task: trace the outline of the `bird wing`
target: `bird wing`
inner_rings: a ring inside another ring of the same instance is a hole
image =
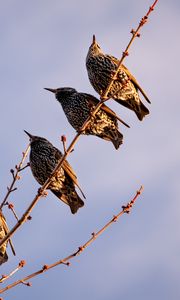
[[[140,91],[148,103],[151,103],[148,97],[144,91],[141,87],[139,83],[138,83],[136,79],[126,67],[122,64],[122,70],[123,68],[126,74],[127,74],[129,78],[136,88],[137,89]],[[117,65],[118,65],[119,61],[116,57],[112,56],[110,56],[108,55],[111,60]]]
[[[77,177],[74,171],[71,166],[66,159],[63,163],[63,168],[64,170],[69,176],[77,187],[78,187],[82,194],[84,198],[86,198],[78,182]]]
[[[122,123],[127,127],[131,127],[129,125],[125,123],[122,119],[117,116],[116,113],[107,106],[104,104],[102,104],[101,107],[101,109],[109,115],[109,116],[114,118],[118,120]],[[94,106],[94,105],[96,106],[99,102],[99,100],[95,97],[89,94],[83,93],[83,95],[85,95],[88,101],[89,106]]]
[[[77,182],[77,177],[75,173],[70,165],[66,159],[63,163],[63,168],[68,174],[76,185]],[[57,161],[61,159],[62,157],[62,153],[59,151],[60,150],[54,147],[55,155],[55,157]]]
[[[142,94],[148,103],[151,103],[148,97],[144,91],[141,87],[139,83],[138,83],[136,79],[124,65],[122,65],[122,67],[125,71],[128,76],[134,85],[135,85],[136,89],[138,89]]]
[[[83,95],[85,95],[88,101],[90,107],[92,106],[96,106],[100,101],[95,97],[89,94],[83,93]],[[101,107],[101,109],[105,111],[108,114],[113,117],[117,117],[116,113],[107,106],[104,104],[102,104]]]
[[[76,174],[75,173],[71,166],[66,159],[63,163],[63,168],[64,170],[69,176],[77,187],[78,187],[82,194],[84,198],[86,198],[82,190],[79,185]],[[55,154],[55,158],[58,160],[60,160],[62,156],[62,153],[59,151],[60,150],[54,147]]]
[[[6,235],[8,233],[9,231],[9,230],[8,226],[6,222],[6,220],[1,210],[0,214],[0,218],[1,216],[2,224]],[[14,247],[12,243],[11,239],[9,239],[9,243],[13,254],[14,254],[14,257],[16,255]]]

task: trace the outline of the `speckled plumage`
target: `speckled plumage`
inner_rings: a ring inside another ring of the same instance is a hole
[[[99,100],[90,94],[82,93],[77,92],[75,89],[68,87],[62,87],[64,88],[53,89],[45,88],[55,94],[56,98],[61,105],[68,120],[74,129],[78,131],[82,126],[88,117],[90,113],[95,107],[99,101]],[[95,117],[92,117],[91,121],[86,129],[85,128],[84,134],[89,135],[94,135],[106,140],[111,141],[117,150],[122,143],[123,136],[118,130],[118,126],[117,117],[115,113],[105,105],[103,104],[97,113]]]
[[[8,256],[6,250],[8,242],[9,243],[13,254],[16,255],[11,239],[9,239],[7,243],[6,241],[0,248],[0,265],[4,263],[8,260]],[[1,240],[6,236],[9,231],[8,224],[7,226],[6,220],[2,212],[2,210],[0,210],[0,240]]]
[[[7,224],[6,226],[6,221],[4,216],[0,210],[0,240],[1,240],[5,237],[7,233],[6,228]],[[7,242],[3,244],[0,248],[0,265],[4,263],[8,260],[8,256],[6,252]]]
[[[110,91],[108,97],[112,98],[119,103],[132,110],[135,112],[139,120],[143,119],[145,115],[149,114],[149,111],[146,107],[142,102],[138,94],[138,90],[142,93],[146,100],[150,103],[148,98],[136,80],[126,67],[122,65],[119,72],[118,71],[117,77],[114,81]],[[110,55],[104,54],[95,39],[95,36],[93,36],[93,41],[89,49],[86,59],[86,66],[88,74],[89,79],[93,87],[99,95],[102,95],[110,81],[113,74],[116,70],[119,62],[118,59]]]
[[[52,145],[49,141],[44,138],[32,135],[25,131],[30,138],[31,151],[30,152],[30,165],[32,173],[34,177],[38,182],[41,186],[46,181],[53,171],[58,163],[62,155],[61,151]],[[65,160],[61,168],[56,174],[56,176],[52,178],[50,185],[48,187],[57,197],[68,205],[69,205],[72,213],[76,213],[78,209],[84,205],[84,203],[77,193],[75,189],[75,185],[79,187],[76,175],[69,163]]]

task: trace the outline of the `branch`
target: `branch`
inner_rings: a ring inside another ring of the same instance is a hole
[[[12,212],[17,221],[19,220],[19,219],[15,211],[14,206],[12,203],[7,202],[8,207]]]
[[[1,280],[0,278],[0,283],[2,283],[6,280],[8,279],[18,271],[22,268],[23,268],[26,263],[24,260],[21,260],[19,263],[17,268],[16,268],[12,271],[11,272],[9,275],[2,275]]]
[[[66,153],[66,136],[64,135],[61,136],[61,141],[63,144],[64,153]]]
[[[23,170],[26,166],[24,167],[22,167],[25,160],[28,154],[30,147],[30,145],[28,145],[25,151],[25,152],[22,153],[22,158],[19,164],[15,166],[16,172],[12,169],[10,171],[12,175],[13,179],[11,185],[6,189],[8,190],[7,193],[4,198],[0,206],[0,210],[2,210],[2,208],[5,204],[10,194],[10,193],[14,192],[17,188],[14,188],[14,185],[16,181],[20,179],[19,172]]]
[[[59,161],[59,162],[54,170],[50,176],[45,182],[40,189],[39,189],[37,194],[23,215],[16,224],[11,230],[0,242],[0,247],[10,238],[23,223],[27,220],[28,216],[38,201],[44,194],[44,192],[48,187],[51,181],[51,180],[62,165],[64,161],[71,152],[73,149],[80,136],[83,132],[90,122],[92,117],[94,117],[97,112],[100,108],[103,103],[108,100],[107,95],[113,83],[123,61],[127,55],[127,50],[129,49],[138,33],[140,29],[147,21],[148,17],[150,13],[154,8],[158,0],[156,0],[150,8],[144,18],[142,18],[140,23],[135,31],[135,32],[128,45],[123,53],[118,65],[116,72],[115,72],[110,80],[109,84],[104,92],[101,97],[100,101],[91,113],[72,141],[64,154]]]
[[[108,94],[112,86],[114,81],[117,77],[117,75],[123,62],[125,58],[125,57],[129,55],[129,53],[128,51],[133,42],[136,37],[140,37],[139,31],[145,24],[148,20],[149,14],[153,11],[155,6],[158,1],[159,0],[156,0],[153,4],[149,9],[145,16],[142,18],[136,30],[131,29],[132,37],[125,50],[126,51],[123,51],[121,59],[120,59],[116,70],[113,75],[111,80],[110,80],[109,84],[106,89],[106,90],[101,97],[101,99],[106,100],[108,99]]]
[[[27,282],[28,280],[37,276],[61,264],[64,264],[68,266],[70,265],[69,260],[70,260],[78,255],[80,255],[91,243],[95,241],[97,237],[101,235],[108,227],[119,219],[122,215],[126,213],[129,214],[135,203],[137,199],[140,195],[142,193],[143,187],[141,186],[134,197],[126,206],[122,206],[122,210],[116,215],[114,215],[112,219],[108,222],[96,233],[93,232],[91,237],[88,241],[78,248],[78,250],[64,258],[55,262],[55,263],[49,265],[45,265],[39,270],[25,277],[24,278],[14,282],[11,284],[0,290],[0,294],[22,283],[28,286],[32,286],[30,282]]]

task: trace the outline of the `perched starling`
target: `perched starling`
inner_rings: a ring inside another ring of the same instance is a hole
[[[51,174],[57,165],[62,156],[62,154],[59,149],[55,148],[49,141],[44,138],[32,135],[26,131],[25,132],[30,138],[31,151],[30,152],[30,164],[31,170],[33,175],[40,185],[43,185],[48,178]],[[47,187],[61,200],[68,205],[69,205],[72,213],[76,213],[78,209],[84,205],[84,203],[77,193],[75,189],[75,184],[79,188],[82,194],[85,199],[85,197],[79,186],[76,175],[69,163],[65,160],[61,168],[51,180],[51,184]]]
[[[138,89],[142,93],[146,100],[150,103],[148,98],[138,83],[135,78],[123,64],[115,79],[108,95],[108,97],[112,98],[119,103],[132,110],[135,112],[139,120],[142,120],[145,115],[149,114],[149,111],[141,101],[138,93]],[[118,63],[119,63],[118,59],[110,55],[104,54],[96,41],[95,36],[93,36],[93,41],[89,49],[86,59],[86,66],[88,74],[89,79],[93,87],[100,96],[106,89],[109,83],[117,68]]]
[[[9,231],[6,221],[6,220],[1,210],[0,211],[0,240],[2,240],[6,235]],[[7,243],[9,242],[6,242],[0,247],[0,265],[4,263],[8,260],[8,256],[6,252]],[[15,255],[15,251],[11,241],[10,239],[9,241],[13,254]]]
[[[98,104],[99,100],[90,94],[82,93],[77,92],[74,88],[66,87],[56,89],[44,88],[54,93],[55,93],[56,99],[60,102],[68,120],[74,129],[78,131],[82,126],[88,117],[90,113],[95,107]],[[118,149],[121,144],[122,144],[123,136],[118,130],[118,125],[117,118],[118,118],[114,112],[104,104],[103,104],[99,110],[94,117],[92,117],[90,122],[86,129],[85,128],[84,134],[89,135],[95,135],[101,138],[112,142],[115,148]]]

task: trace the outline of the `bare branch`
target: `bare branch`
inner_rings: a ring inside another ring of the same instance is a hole
[[[19,169],[19,173],[20,172],[31,165],[30,164],[29,161],[25,166]]]
[[[30,145],[28,145],[25,151],[25,152],[22,153],[22,158],[18,166],[17,164],[15,168],[16,169],[16,173],[12,168],[10,171],[13,177],[12,183],[11,183],[10,187],[7,187],[7,193],[4,198],[0,206],[0,210],[2,210],[2,208],[5,204],[10,194],[11,193],[18,189],[13,187],[15,186],[14,185],[16,181],[20,179],[19,174],[19,172],[25,168],[25,167],[22,168],[24,162],[28,154],[30,147]]]
[[[126,213],[130,213],[130,212],[134,205],[137,199],[140,195],[142,193],[143,187],[141,186],[139,190],[136,193],[136,194],[130,202],[128,202],[126,206],[122,206],[122,210],[116,215],[108,222],[96,233],[92,232],[92,237],[85,243],[82,246],[78,247],[78,250],[62,259],[57,261],[54,263],[49,265],[45,265],[39,270],[25,277],[24,278],[14,282],[11,284],[0,290],[0,294],[22,283],[27,285],[28,286],[32,285],[27,281],[61,264],[67,265],[68,266],[70,265],[69,260],[70,260],[78,255],[79,255],[93,242],[97,239],[97,237],[101,235],[108,227],[119,219],[122,215]]]
[[[64,153],[66,153],[66,137],[67,136],[63,135],[61,136],[61,140],[63,144]]]
[[[5,203],[9,206],[8,207],[12,212],[17,221],[19,221],[19,219],[15,211],[14,206],[12,203],[7,203],[9,202]]]
[[[18,267],[17,267],[12,271],[11,272],[9,275],[2,275],[1,280],[0,278],[0,283],[2,283],[6,280],[10,278],[12,276],[23,267],[25,267],[23,266],[27,263],[23,260],[21,260],[18,265]]]
[[[149,9],[147,13],[141,20],[136,30],[132,29],[131,31],[132,35],[132,37],[125,50],[126,51],[123,51],[121,59],[120,59],[116,70],[113,74],[112,78],[109,83],[109,84],[106,89],[106,90],[101,97],[102,100],[106,101],[108,98],[108,94],[112,86],[114,81],[117,77],[117,75],[125,58],[125,57],[129,55],[129,52],[128,52],[133,42],[136,37],[140,37],[139,30],[140,32],[141,27],[143,27],[148,20],[149,14],[153,11],[155,6],[158,1],[159,0],[156,0],[153,4]]]

